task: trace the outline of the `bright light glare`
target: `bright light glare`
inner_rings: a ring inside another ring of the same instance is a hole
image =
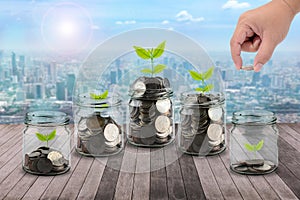
[[[64,37],[71,37],[75,35],[77,30],[77,27],[75,23],[71,21],[63,21],[58,24],[58,30],[60,35]]]

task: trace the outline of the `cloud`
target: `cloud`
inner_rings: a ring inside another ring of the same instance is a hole
[[[115,24],[120,25],[125,25],[136,24],[136,21],[134,20],[128,20],[124,21],[116,21]]]
[[[165,20],[161,22],[161,24],[166,25],[170,23],[168,20]]]
[[[238,2],[238,0],[228,0],[222,7],[222,9],[239,9],[246,8],[250,7],[250,4],[247,2]]]
[[[189,13],[185,10],[183,10],[179,12],[176,16],[176,20],[180,22],[197,22],[204,21],[204,18],[202,17],[195,18]]]

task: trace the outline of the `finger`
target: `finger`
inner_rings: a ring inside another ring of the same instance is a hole
[[[263,66],[271,57],[273,53],[276,46],[276,43],[270,38],[272,37],[264,37],[262,41],[259,50],[258,48],[258,52],[254,60],[254,71],[258,72],[259,71],[260,71]]]
[[[253,36],[254,34],[252,30],[249,27],[241,25],[238,25],[232,37],[230,42],[231,52],[232,59],[237,69],[240,69],[242,66],[242,60],[241,56],[242,46],[248,39],[248,38]]]
[[[258,50],[261,43],[261,40],[259,36],[255,36],[254,38],[250,40],[243,43],[241,47],[242,52],[243,51],[250,52],[256,52]]]

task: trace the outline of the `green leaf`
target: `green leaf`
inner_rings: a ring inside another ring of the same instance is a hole
[[[163,71],[166,67],[166,66],[162,64],[159,64],[155,66],[153,70],[153,74],[157,74]]]
[[[192,78],[195,80],[200,81],[198,80],[203,80],[203,78],[202,74],[199,73],[195,71],[191,70],[189,70],[189,72]]]
[[[196,91],[200,92],[204,92],[204,89],[199,87],[200,88],[195,88]]]
[[[90,93],[90,97],[93,99],[106,99],[108,95],[108,90],[104,91],[103,93],[98,95],[94,93]]]
[[[151,55],[149,51],[141,47],[135,46],[134,46],[136,54],[141,58],[144,59],[150,59],[151,57]]]
[[[39,133],[36,133],[36,135],[39,140],[43,142],[47,141],[47,136],[43,134]]]
[[[258,151],[262,148],[264,144],[264,140],[262,139],[255,147],[256,151]]]
[[[214,86],[211,84],[206,85],[203,89],[205,93],[206,92],[207,92],[211,90],[211,88],[212,90]]]
[[[157,58],[161,56],[164,52],[166,41],[164,41],[158,45],[153,51],[152,57],[155,58]]]
[[[208,80],[212,75],[214,70],[214,67],[209,68],[206,72],[204,72],[203,78],[204,80]]]
[[[152,74],[152,70],[148,68],[145,68],[140,71],[143,73],[147,73]]]
[[[245,144],[244,145],[244,146],[247,150],[251,152],[255,151],[255,146],[252,145],[248,143],[247,143]]]
[[[47,136],[47,141],[53,140],[55,138],[56,134],[56,130],[54,130],[49,134]]]

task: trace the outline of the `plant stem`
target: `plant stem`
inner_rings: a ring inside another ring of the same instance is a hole
[[[153,57],[151,57],[151,61],[152,73],[152,78],[153,76],[154,64]]]

